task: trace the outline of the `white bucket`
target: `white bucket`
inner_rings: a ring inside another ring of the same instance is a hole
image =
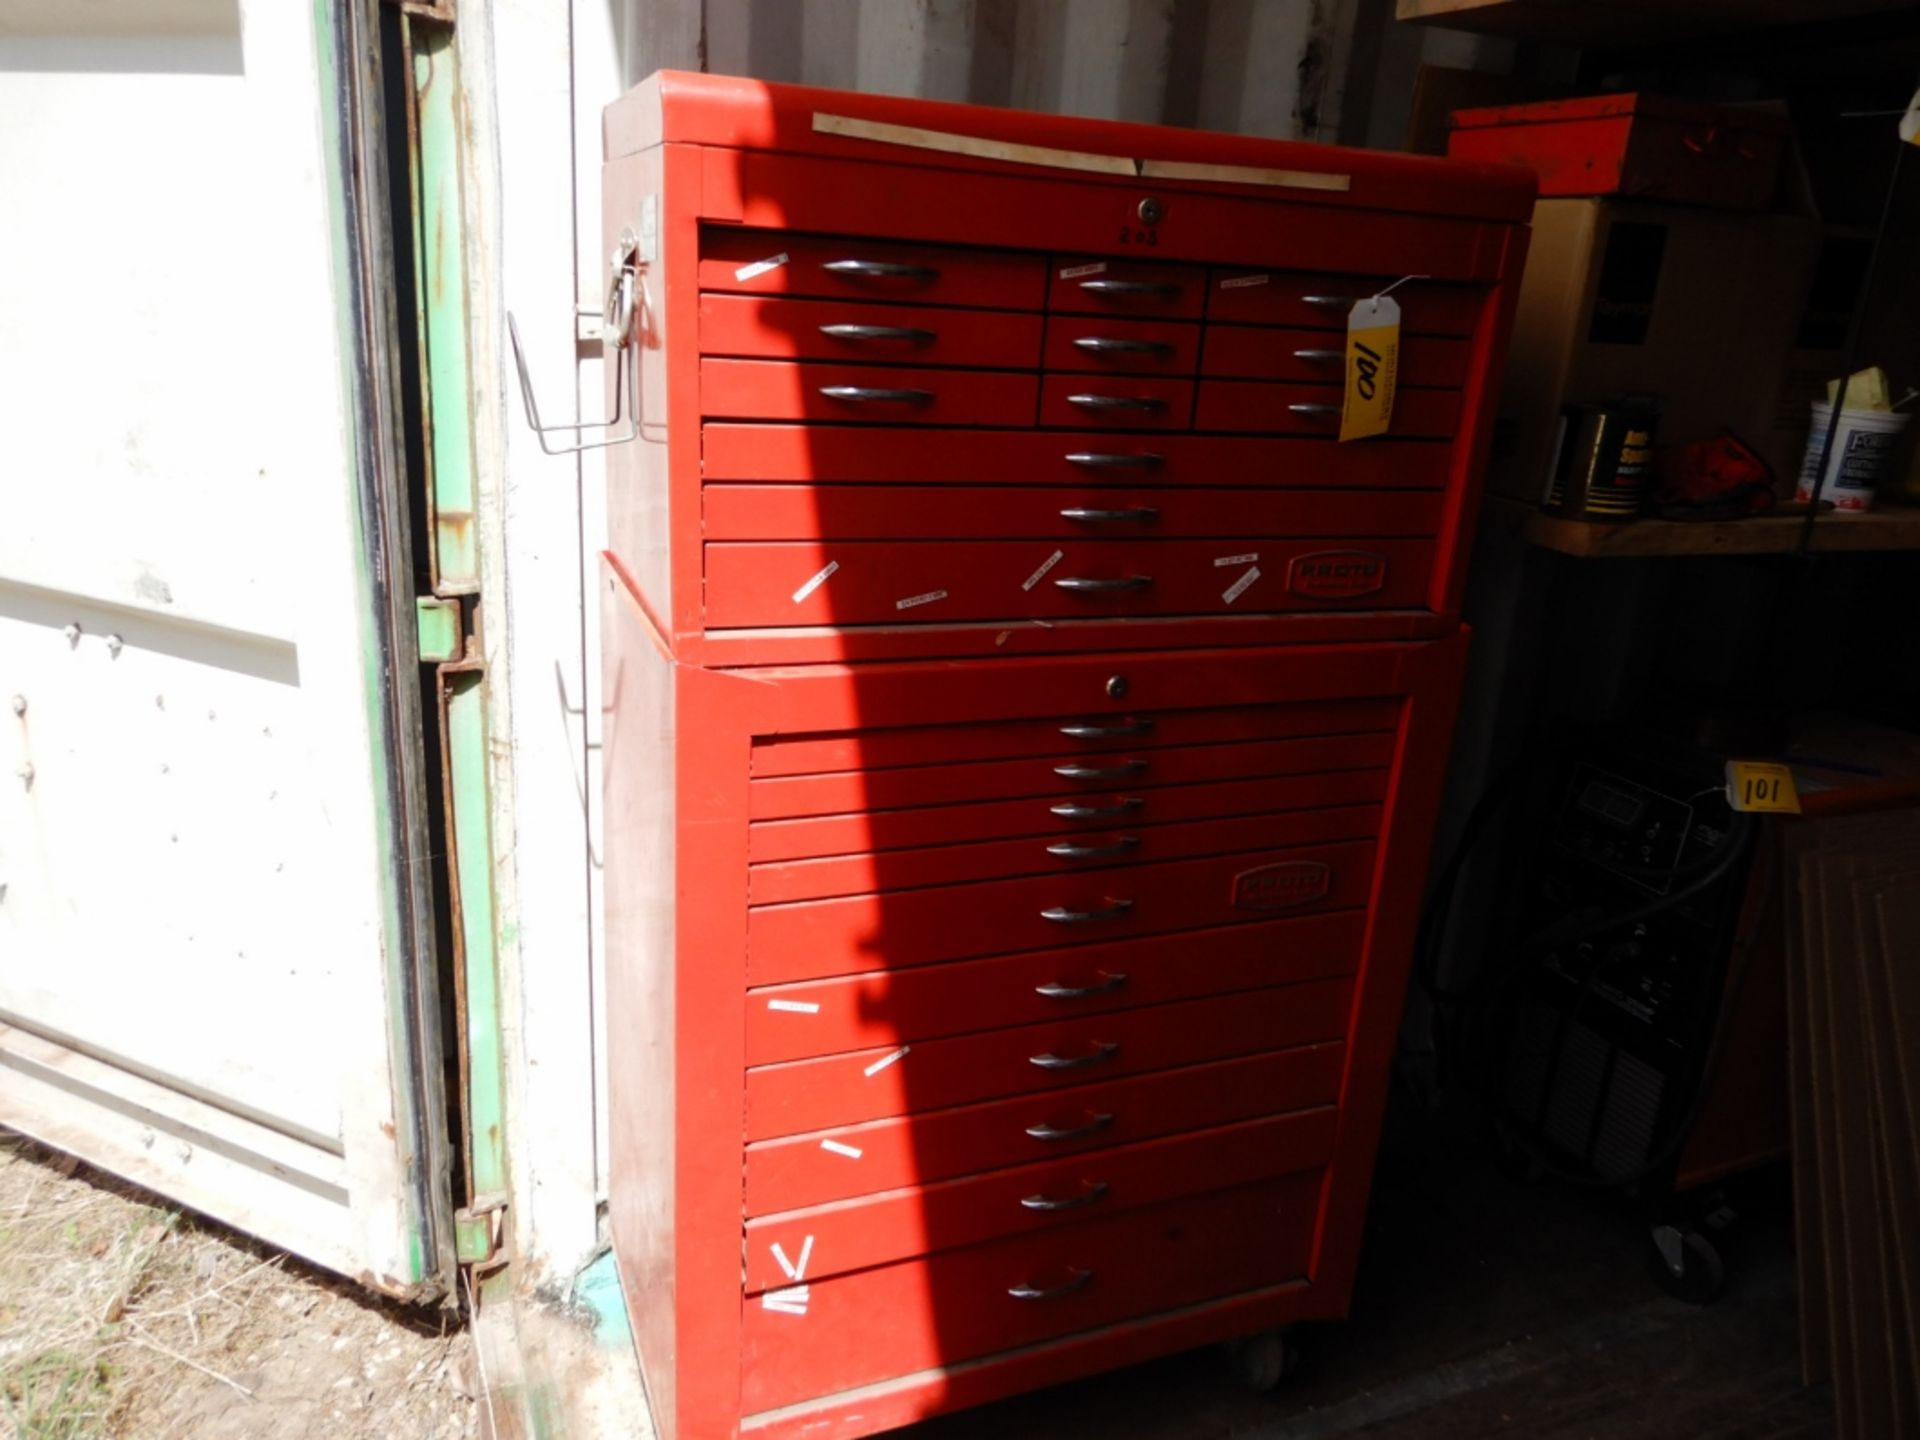
[[[1898,412],[1843,409],[1828,458],[1821,498],[1832,502],[1837,512],[1858,513],[1869,509],[1876,486],[1890,475],[1894,449],[1909,416]],[[1821,450],[1831,415],[1831,406],[1818,400],[1811,403],[1812,425],[1795,496],[1801,503],[1811,499]]]

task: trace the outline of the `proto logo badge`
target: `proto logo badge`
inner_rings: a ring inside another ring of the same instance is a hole
[[[1387,569],[1387,559],[1379,554],[1357,551],[1321,551],[1295,557],[1289,567],[1287,587],[1294,594],[1315,599],[1344,599],[1370,594],[1384,588]]]
[[[1267,865],[1239,873],[1233,880],[1232,903],[1236,908],[1267,910],[1297,907],[1324,898],[1330,889],[1332,867],[1322,862],[1296,861]]]

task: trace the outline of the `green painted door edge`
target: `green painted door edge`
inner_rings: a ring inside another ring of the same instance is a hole
[[[440,599],[432,597],[416,597],[416,607],[419,659],[422,664],[450,663],[462,658],[462,638],[461,605],[457,599]]]
[[[465,995],[464,1036],[467,1082],[465,1105],[469,1125],[468,1190],[474,1196],[509,1193],[505,1123],[505,1084],[495,930],[485,680],[478,670],[459,670],[444,673],[447,738],[445,761],[452,802],[449,842],[453,852]]]
[[[420,744],[421,736],[398,735],[388,691],[396,676],[388,657],[390,619],[381,599],[391,579],[376,571],[376,557],[387,553],[368,425],[366,386],[359,357],[363,346],[358,235],[348,196],[361,203],[350,160],[354,94],[341,65],[343,53],[358,64],[357,31],[350,0],[311,0],[315,45],[341,392],[349,433],[344,439],[355,468],[346,479],[352,490],[357,609],[363,697],[369,732],[376,740],[369,752],[375,825],[389,840],[396,864],[380,868],[381,949],[388,982],[386,1023],[394,1076],[394,1103],[401,1155],[413,1155],[397,1199],[403,1216],[408,1272],[397,1279],[424,1292],[442,1293],[451,1281],[452,1240],[439,1223],[447,1199],[433,1155],[444,1155],[443,1115],[430,1098],[440,1093],[433,1079],[442,1057],[422,1055],[415,991],[420,982],[408,882],[410,853],[395,746]]]
[[[468,296],[461,166],[461,95],[452,27],[410,18],[417,117],[418,246],[426,355],[425,399],[429,412],[436,589],[442,594],[472,593],[480,587],[470,400],[471,374],[467,325]]]

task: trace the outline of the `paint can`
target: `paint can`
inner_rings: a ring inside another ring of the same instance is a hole
[[[1827,461],[1820,498],[1832,502],[1837,513],[1862,513],[1870,507],[1876,487],[1890,475],[1894,451],[1909,416],[1896,411],[1842,408]],[[1802,503],[1811,500],[1823,445],[1832,414],[1831,406],[1818,400],[1811,403],[1812,425],[1795,496]]]
[[[1658,418],[1657,405],[1648,397],[1630,397],[1600,405],[1567,407],[1562,413],[1554,467],[1544,504],[1546,511],[1569,518],[1611,523],[1628,523],[1640,515],[1651,478],[1653,437]]]

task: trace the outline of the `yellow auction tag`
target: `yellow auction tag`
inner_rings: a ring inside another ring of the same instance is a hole
[[[1742,812],[1800,813],[1801,809],[1791,768],[1785,764],[1730,759],[1726,763],[1726,792],[1731,809]]]
[[[1338,440],[1346,441],[1384,434],[1390,426],[1397,376],[1400,335],[1400,310],[1396,301],[1383,294],[1358,301],[1349,315],[1345,372],[1346,378]]]

